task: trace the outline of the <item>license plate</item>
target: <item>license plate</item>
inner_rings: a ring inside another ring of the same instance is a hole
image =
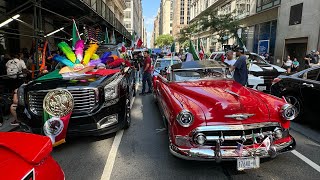
[[[259,86],[256,88],[260,91],[265,91],[267,89],[266,86]]]
[[[260,158],[258,157],[251,157],[247,158],[241,158],[237,159],[237,170],[240,171],[247,169],[255,169],[260,167]]]

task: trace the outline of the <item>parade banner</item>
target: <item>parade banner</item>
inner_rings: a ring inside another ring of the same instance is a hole
[[[68,91],[64,89],[55,89],[49,92],[48,92],[44,99],[43,104],[44,114],[43,118],[44,122],[43,130],[45,135],[49,137],[51,139],[53,146],[57,146],[65,142],[66,135],[70,118],[71,116],[74,105],[74,100],[72,94]]]

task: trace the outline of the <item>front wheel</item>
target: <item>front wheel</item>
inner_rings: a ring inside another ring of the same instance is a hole
[[[124,116],[125,124],[124,129],[128,129],[130,127],[131,123],[131,104],[130,97],[128,97],[126,98],[125,109],[125,118]]]

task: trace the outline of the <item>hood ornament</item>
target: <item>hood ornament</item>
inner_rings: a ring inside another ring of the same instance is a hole
[[[227,90],[224,91],[230,94],[235,96],[240,97],[240,95],[232,91],[227,89]]]
[[[230,115],[225,115],[225,118],[232,118],[238,120],[244,120],[249,118],[250,117],[254,116],[256,114],[234,114]]]

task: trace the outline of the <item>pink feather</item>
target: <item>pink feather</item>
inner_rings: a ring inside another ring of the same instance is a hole
[[[75,52],[77,59],[81,62],[83,59],[84,42],[84,40],[78,40],[75,45]]]

